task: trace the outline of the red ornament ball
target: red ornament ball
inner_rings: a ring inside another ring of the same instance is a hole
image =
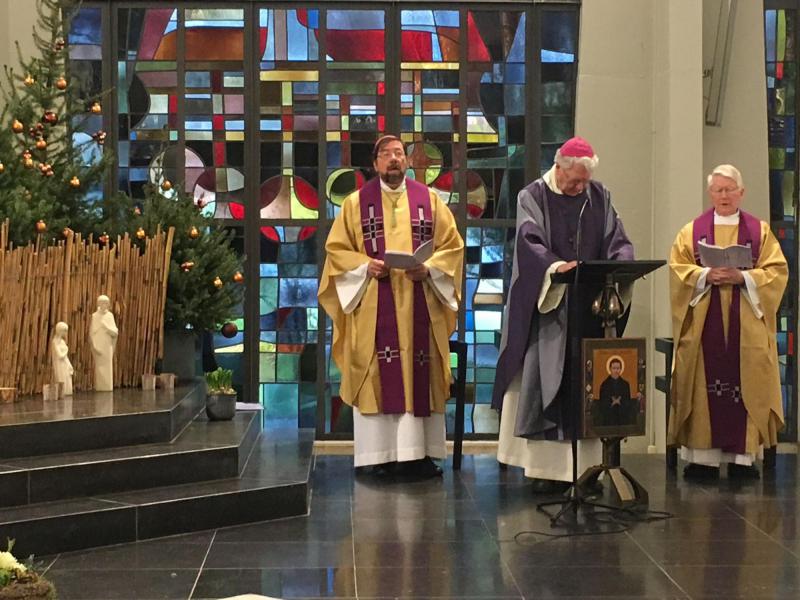
[[[224,337],[229,339],[234,337],[238,332],[238,328],[236,324],[232,322],[228,322],[223,325],[221,329],[221,333]]]

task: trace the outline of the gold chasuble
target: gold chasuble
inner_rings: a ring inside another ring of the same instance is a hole
[[[378,281],[366,275],[365,265],[369,263],[362,232],[359,192],[355,192],[345,199],[331,229],[326,244],[327,255],[318,293],[320,303],[333,322],[333,338],[332,357],[341,372],[340,396],[345,403],[357,408],[364,415],[382,413],[381,381],[375,347],[378,294]],[[463,256],[463,243],[450,210],[433,191],[428,190],[434,226],[433,238],[434,248],[432,257],[425,262],[431,275],[422,283],[430,317],[430,407],[432,412],[443,413],[451,379],[449,355],[449,339],[456,327],[457,309],[460,298]],[[402,270],[390,269],[392,295],[395,305],[406,412],[413,412],[413,389],[414,367],[412,359],[413,343],[413,283]],[[386,250],[413,253],[411,219],[406,191],[389,192],[381,190]],[[365,289],[357,306],[346,314],[337,291],[337,278],[344,276],[357,277],[362,274],[358,267],[362,267]],[[437,283],[450,292],[444,295],[436,289]],[[448,296],[453,305],[448,307]]]
[[[718,348],[725,360],[736,359],[732,352],[738,352],[741,377],[741,399],[747,414],[744,447],[747,454],[757,454],[760,446],[771,447],[777,444],[777,433],[784,425],[776,341],[776,315],[788,276],[787,264],[776,239],[764,221],[760,225],[760,247],[754,268],[743,272],[749,275],[750,281],[740,287],[739,317],[740,323],[740,342],[738,348]],[[697,264],[694,253],[693,223],[688,223],[679,233],[672,247],[669,261],[673,332],[675,350],[670,395],[671,406],[668,439],[668,445],[680,445],[695,449],[710,449],[716,447],[712,442],[712,423],[709,407],[709,390],[707,386],[702,339],[712,295],[710,289],[698,292],[697,283],[704,269]],[[739,227],[746,227],[741,218],[738,225],[714,224],[714,244],[724,248],[738,243]],[[720,285],[719,290],[723,331],[727,341],[731,326],[729,313],[733,295],[733,285]]]

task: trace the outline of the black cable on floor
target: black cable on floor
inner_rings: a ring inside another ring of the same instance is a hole
[[[613,529],[601,531],[570,531],[563,533],[556,533],[534,530],[521,531],[514,535],[513,539],[517,544],[531,546],[555,539],[619,534],[629,531],[634,524],[641,523],[650,523],[670,519],[675,515],[667,511],[647,510],[637,510],[625,508],[621,508],[587,513],[583,513],[586,521],[584,526],[601,525],[608,525],[617,526]],[[542,536],[546,539],[531,543],[520,542],[520,538],[527,535]],[[575,525],[565,524],[553,527],[569,528]]]

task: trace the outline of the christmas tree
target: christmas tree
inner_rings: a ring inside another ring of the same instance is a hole
[[[158,226],[163,230],[169,227],[175,227],[165,310],[165,328],[182,329],[188,325],[196,331],[213,331],[233,317],[234,310],[241,301],[243,277],[241,271],[240,258],[232,246],[233,233],[217,225],[211,217],[205,216],[191,198],[175,189],[170,181],[162,180],[161,186],[149,185],[145,187],[146,198],[134,207],[128,229],[139,241],[154,234]]]
[[[26,59],[18,49],[19,71],[5,67],[5,80],[0,85],[5,107],[0,116],[0,216],[10,219],[10,240],[20,246],[41,236],[44,241],[61,236],[66,227],[86,235],[92,234],[102,243],[112,243],[117,236],[129,233],[142,244],[160,226],[163,231],[175,226],[165,312],[165,327],[177,329],[213,330],[232,317],[242,295],[241,262],[231,245],[232,235],[198,210],[193,201],[164,181],[160,167],[154,169],[158,184],[146,186],[144,199],[134,199],[121,192],[102,194],[103,183],[113,172],[115,157],[104,145],[106,134],[95,126],[102,109],[100,97],[85,97],[85,89],[77,82],[70,82],[65,72],[69,49],[64,40],[64,30],[69,27],[69,15],[62,14],[60,0],[37,0],[38,19],[32,35],[39,55]]]
[[[102,113],[100,98],[78,98],[65,70],[67,54],[61,9],[59,0],[37,0],[38,19],[32,35],[39,55],[25,58],[17,45],[19,71],[6,66],[0,89],[5,104],[0,120],[0,214],[10,219],[10,240],[17,244],[24,244],[41,234],[46,239],[59,236],[66,227],[86,233],[97,232],[102,227],[104,200],[94,203],[87,192],[99,189],[113,162],[113,156],[102,149],[106,134],[99,129],[84,137],[86,141],[76,145],[73,135],[76,131],[86,133],[90,116]]]

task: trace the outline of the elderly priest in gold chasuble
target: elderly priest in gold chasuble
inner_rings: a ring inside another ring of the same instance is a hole
[[[437,195],[422,184],[406,177],[407,161],[403,142],[390,134],[377,140],[372,154],[378,176],[345,199],[326,242],[327,255],[319,291],[319,302],[334,322],[332,356],[341,372],[340,393],[342,400],[353,407],[355,456],[355,467],[372,466],[376,474],[400,473],[426,476],[439,475],[442,471],[431,459],[445,457],[445,406],[450,386],[449,339],[455,328],[460,297],[464,246],[451,211]]]
[[[671,405],[668,444],[681,446],[680,456],[689,463],[683,471],[686,478],[718,477],[720,463],[728,463],[728,477],[756,478],[760,475],[753,463],[764,447],[776,446],[778,432],[784,425],[776,341],[776,315],[787,281],[787,262],[768,224],[739,209],[744,192],[741,174],[732,165],[719,165],[708,177],[708,190],[713,207],[682,228],[673,245],[669,259],[673,331],[675,352],[670,397]]]

